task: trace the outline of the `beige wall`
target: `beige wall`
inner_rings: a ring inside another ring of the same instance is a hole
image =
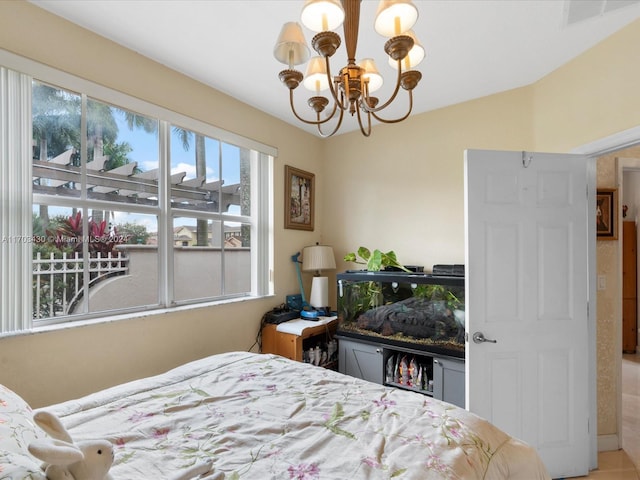
[[[286,294],[299,292],[291,255],[306,245],[319,241],[322,228],[322,204],[316,207],[316,232],[306,232],[284,229],[283,203],[284,165],[288,164],[313,172],[321,161],[322,141],[216,91],[48,13],[24,1],[0,1],[0,48],[40,62],[200,120],[278,148],[279,152],[274,169],[275,191],[275,297],[220,306],[143,317],[135,320],[88,326],[62,332],[47,332],[0,339],[0,382],[17,391],[36,407],[74,397],[126,380],[156,373],[188,360],[223,351],[248,349],[254,343],[262,313],[283,302]],[[323,189],[323,179],[318,175],[317,187]]]
[[[350,267],[340,260],[345,253],[361,245],[395,251],[402,262],[430,267],[435,263],[460,263],[464,262],[463,151],[468,148],[557,151],[563,152],[619,131],[640,125],[640,100],[633,80],[640,77],[640,62],[637,46],[640,42],[640,21],[633,24],[533,85],[415,116],[398,125],[376,127],[368,140],[357,133],[342,135],[323,141],[311,136],[65,22],[23,2],[0,2],[0,48],[7,49],[277,147],[280,153],[275,169],[276,298],[157,316],[60,332],[37,334],[0,340],[0,382],[14,388],[36,404],[50,403],[129,378],[146,375],[191,358],[230,349],[246,349],[253,341],[261,313],[298,289],[289,256],[303,246],[318,241],[334,245],[339,270]],[[316,173],[317,187],[316,232],[283,230],[283,170],[286,163]],[[616,389],[614,378],[598,378],[598,396]],[[611,364],[617,352],[598,347],[598,363]],[[617,415],[616,406],[599,402],[599,416]],[[598,318],[598,335],[611,334],[615,326]],[[110,362],[100,374],[91,363]],[[430,86],[426,77],[416,93]]]
[[[330,139],[326,144],[324,184],[332,186],[331,193],[323,197],[327,241],[334,245],[338,258],[361,245],[395,251],[402,263],[423,265],[428,269],[435,263],[464,262],[463,151],[468,148],[505,149],[568,152],[577,147],[621,131],[640,125],[640,97],[637,90],[637,80],[640,76],[640,21],[636,21],[589,51],[530,86],[412,117],[401,124],[376,128],[370,139],[359,139],[358,133]],[[610,300],[599,297],[597,326],[598,398],[599,432],[605,435],[617,432],[618,407],[617,356],[621,354],[615,348],[620,319],[619,310],[606,308]],[[602,249],[617,249],[613,242],[598,242],[598,271],[613,268],[601,258]],[[619,291],[613,287],[607,292],[616,299]],[[350,267],[342,262],[337,269]]]
[[[535,148],[540,151],[551,151],[566,152],[573,148],[630,128],[640,125],[640,97],[638,93],[638,80],[640,72],[640,50],[636,47],[640,42],[640,19],[631,24],[533,85],[534,99],[534,132]]]
[[[373,249],[394,250],[403,264],[422,265],[429,271],[434,263],[464,263],[464,231],[463,158],[465,149],[533,149],[531,117],[531,89],[521,88],[420,115],[416,115],[400,124],[375,128],[370,138],[364,139],[358,132],[329,139],[326,146],[324,172],[325,185],[331,185],[331,192],[323,197],[325,211],[328,215],[322,223],[331,229],[323,233],[334,247],[340,268],[355,268],[340,261],[342,257],[362,245]]]

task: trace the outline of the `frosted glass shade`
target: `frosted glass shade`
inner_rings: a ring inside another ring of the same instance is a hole
[[[403,71],[415,68],[425,57],[425,51],[423,47],[417,39],[414,32],[411,30],[408,31],[403,34],[410,36],[414,41],[414,45],[407,55],[402,61],[402,67]],[[389,65],[397,70],[398,66],[397,61],[389,57]]]
[[[274,55],[276,59],[282,63],[288,65],[290,69],[295,65],[301,64],[307,61],[310,54],[300,25],[296,22],[289,22],[284,24],[282,28],[274,49]]]
[[[307,0],[303,8],[301,15],[301,20],[304,26],[315,32],[329,31],[337,28],[342,25],[345,15],[341,2],[338,0]]]
[[[364,78],[369,80],[369,86],[368,88],[370,93],[375,91],[379,89],[383,84],[383,77],[380,75],[374,60],[371,58],[366,58],[361,60],[358,65],[365,70]]]
[[[326,90],[329,88],[329,82],[326,71],[326,61],[324,57],[319,56],[315,56],[310,59],[308,64],[303,83],[306,88],[311,91],[318,92]]]
[[[409,0],[380,0],[374,24],[375,31],[386,37],[391,37],[399,35],[412,28],[416,22],[418,17],[418,11],[414,4]]]

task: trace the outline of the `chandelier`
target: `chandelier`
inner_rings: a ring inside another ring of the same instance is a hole
[[[418,17],[417,9],[410,0],[380,0],[373,28],[380,34],[389,38],[384,47],[391,66],[397,69],[397,78],[393,92],[388,100],[380,105],[379,99],[371,94],[382,86],[383,80],[372,58],[365,58],[356,64],[356,54],[361,0],[307,0],[302,10],[301,21],[307,28],[318,33],[313,37],[311,44],[318,55],[310,58],[305,76],[293,66],[305,63],[309,58],[309,52],[300,23],[290,22],[284,24],[274,49],[274,57],[289,67],[279,73],[279,78],[289,90],[290,104],[294,116],[303,123],[317,126],[319,134],[324,137],[332,136],[340,129],[345,111],[356,117],[362,134],[368,137],[371,132],[371,116],[382,123],[398,123],[410,115],[413,105],[413,91],[422,77],[421,73],[413,69],[424,57],[424,50],[411,30]],[[296,110],[294,103],[294,91],[301,83],[316,94],[306,101],[316,115],[314,120],[304,119]],[[378,114],[395,100],[401,87],[408,92],[409,101],[408,112],[399,118],[387,119]],[[332,31],[344,23],[344,35],[348,62],[335,77],[331,75],[330,59],[342,43],[340,36]],[[334,118],[336,123],[332,131],[325,133],[321,127]],[[322,114],[331,101],[332,105],[323,118]],[[319,93],[329,89],[328,98]]]

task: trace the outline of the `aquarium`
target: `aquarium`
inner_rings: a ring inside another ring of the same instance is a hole
[[[465,346],[465,296],[464,277],[395,271],[370,272],[357,270],[337,274],[338,333],[343,336],[375,341],[397,346],[464,358]]]

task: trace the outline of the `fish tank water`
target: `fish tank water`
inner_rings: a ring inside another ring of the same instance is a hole
[[[338,333],[343,336],[356,338],[456,357],[464,358],[465,348],[465,297],[464,276],[455,276],[396,271],[373,272],[361,270],[351,270],[337,275]]]

